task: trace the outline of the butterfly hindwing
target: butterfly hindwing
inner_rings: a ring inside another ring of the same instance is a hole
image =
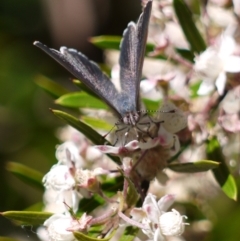
[[[135,112],[139,110],[139,102],[140,80],[142,72],[142,69],[145,52],[148,29],[148,27],[152,5],[152,1],[149,1],[146,6],[143,12],[140,16],[137,24],[131,22],[128,26],[123,35],[123,39],[121,43],[121,50],[119,63],[120,65],[120,79],[122,91],[123,94],[129,97],[128,102],[130,111]]]

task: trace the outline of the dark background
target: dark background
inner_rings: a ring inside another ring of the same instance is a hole
[[[35,0],[0,0],[0,7],[0,212],[10,210],[22,210],[42,200],[42,192],[30,187],[5,169],[8,162],[20,162],[45,174],[55,161],[55,147],[59,142],[55,134],[58,127],[65,124],[52,115],[48,108],[60,108],[53,105],[53,99],[34,83],[39,73],[46,76],[70,89],[75,89],[68,77],[72,76],[39,49],[32,45],[36,39],[57,50],[62,45],[78,49],[96,62],[103,62],[102,52],[88,42],[88,37],[106,34],[110,35],[122,35],[129,21],[137,19],[141,11],[140,0],[45,0],[39,1]],[[15,237],[20,230],[24,239],[33,233],[30,227],[18,228],[0,216],[0,235]]]

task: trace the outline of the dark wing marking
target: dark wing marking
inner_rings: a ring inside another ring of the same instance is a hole
[[[119,64],[120,62],[120,78],[121,82],[122,94],[128,96],[129,103],[128,104],[131,111],[135,112],[139,110],[140,103],[139,102],[140,80],[142,72],[143,62],[145,53],[146,43],[148,31],[148,27],[152,5],[152,1],[149,1],[146,6],[143,12],[140,16],[137,24],[131,22],[128,26],[123,35],[123,39],[121,43],[121,50]]]
[[[85,85],[100,97],[108,106],[112,108],[116,115],[121,119],[121,116],[117,107],[117,101],[119,98],[119,94],[113,84],[110,80],[100,69],[95,63],[89,60],[86,56],[79,52],[74,49],[69,49],[65,47],[61,47],[59,51],[49,48],[45,45],[40,42],[36,41],[35,40],[34,44],[45,52],[59,63],[78,79],[82,81]]]

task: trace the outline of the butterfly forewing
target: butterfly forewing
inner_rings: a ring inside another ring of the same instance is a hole
[[[100,69],[95,63],[91,61],[84,55],[77,51],[73,49],[69,49],[65,47],[61,47],[60,51],[53,49],[49,48],[45,45],[37,41],[33,43],[45,52],[58,62],[72,74],[77,78],[82,81],[85,85],[95,93],[104,101],[105,101],[108,106],[110,106],[117,116],[121,119],[121,115],[117,109],[117,102],[119,98],[119,94],[113,84],[110,80]]]
[[[128,112],[135,112],[139,111],[139,96],[140,80],[142,72],[142,69],[145,52],[149,21],[151,10],[152,5],[152,1],[149,1],[146,6],[143,12],[140,16],[137,24],[131,22],[127,28],[124,32],[123,39],[121,43],[121,50],[119,64],[120,62],[120,78],[122,91],[122,95],[125,95],[129,97],[128,100],[129,101],[128,106]]]

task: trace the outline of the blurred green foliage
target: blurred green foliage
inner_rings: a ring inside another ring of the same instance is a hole
[[[52,164],[56,162],[55,155],[55,146],[60,142],[56,137],[56,132],[57,128],[65,124],[52,114],[48,109],[56,107],[51,97],[36,85],[34,81],[38,78],[39,74],[43,74],[55,81],[70,89],[74,86],[69,79],[70,74],[49,58],[32,44],[34,40],[40,40],[47,43],[51,43],[50,35],[43,7],[43,1],[21,0],[1,0],[0,3],[0,198],[0,212],[8,210],[22,210],[42,200],[42,191],[34,189],[26,184],[5,169],[8,162],[18,162],[37,170],[44,175],[48,171]],[[118,22],[114,21],[118,27],[109,31],[106,28],[106,33],[114,33],[119,32],[120,36],[129,19],[122,15]],[[0,216],[0,235],[7,235],[10,229],[9,222]],[[127,17],[133,19],[138,16],[140,9],[139,3],[135,0],[135,4],[139,7],[133,12],[134,18],[127,13]],[[121,1],[116,1],[113,5],[123,11],[123,6],[119,8]],[[52,42],[51,46],[58,48],[60,46],[55,46]],[[118,13],[111,17],[119,17]],[[110,21],[109,26],[114,23]]]
[[[40,2],[27,0],[23,1],[5,0],[0,2],[0,48],[1,50],[0,61],[0,161],[1,169],[0,182],[5,184],[0,186],[0,192],[4,199],[0,198],[0,209],[3,210],[24,208],[40,199],[42,194],[27,186],[7,172],[5,166],[8,161],[21,162],[42,172],[46,171],[49,166],[49,162],[54,162],[54,147],[58,142],[54,135],[55,127],[58,123],[48,110],[48,107],[52,106],[52,100],[34,84],[34,79],[43,69],[41,62],[44,62],[44,57],[31,45],[35,37],[45,33],[43,21],[41,14]]]

